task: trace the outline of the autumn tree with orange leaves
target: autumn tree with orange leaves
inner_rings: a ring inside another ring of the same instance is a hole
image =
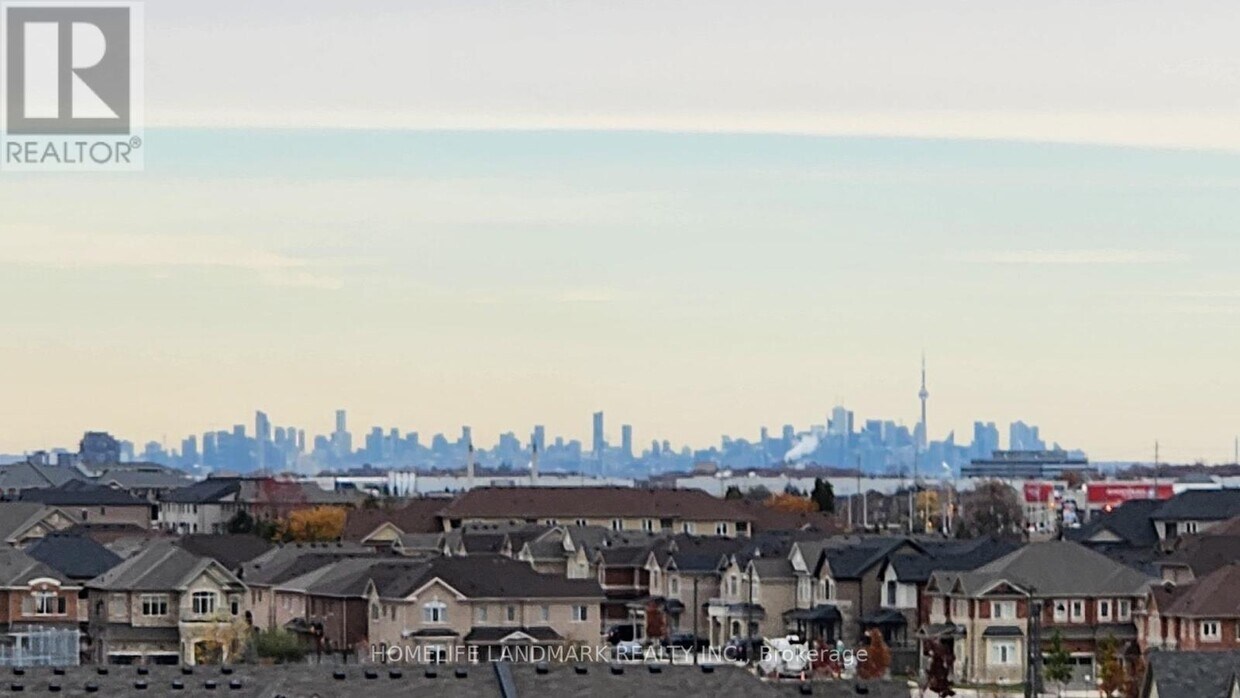
[[[325,542],[339,539],[343,533],[346,516],[345,510],[339,507],[317,506],[317,507],[294,510],[281,527],[280,534],[283,540],[297,542]]]
[[[857,673],[862,680],[873,680],[880,679],[886,674],[891,663],[891,653],[879,629],[873,628],[867,632],[868,644],[863,649],[867,652],[864,661],[858,660]]]
[[[771,496],[765,503],[766,506],[775,510],[787,512],[797,512],[812,513],[818,510],[817,506],[810,498],[788,493],[782,493]]]

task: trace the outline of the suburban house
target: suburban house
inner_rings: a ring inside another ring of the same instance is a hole
[[[60,508],[36,502],[16,501],[18,502],[0,502],[0,537],[7,545],[22,547],[36,541],[53,532],[67,529],[78,522],[72,515]]]
[[[868,537],[852,536],[828,538],[814,570],[814,577],[825,592],[826,602],[836,607],[841,616],[841,638],[846,642],[859,641],[870,627],[879,627],[888,638],[904,637],[903,615],[890,613],[883,609],[884,587],[879,573],[886,559],[899,553],[912,551],[924,554],[924,549],[911,538],[882,536]]]
[[[169,541],[158,541],[86,584],[91,604],[89,622],[95,662],[116,664],[143,663],[192,664],[227,660],[233,643],[248,629],[244,607],[246,588],[235,575],[214,559],[195,555]]]
[[[84,476],[76,469],[71,467],[50,465],[24,461],[0,466],[0,494],[12,497],[28,489],[55,487]]]
[[[480,487],[465,492],[444,508],[440,515],[444,531],[458,528],[467,523],[504,523],[519,522],[555,525],[595,526],[617,531],[684,533],[696,535],[741,536],[750,535],[752,516],[733,502],[715,497],[701,490],[617,487]]]
[[[1194,651],[1229,651],[1240,650],[1240,574],[1240,561],[1234,561],[1182,587],[1170,582],[1151,590],[1145,611],[1138,620],[1139,638],[1142,650],[1159,649]]]
[[[107,523],[130,524],[145,528],[151,527],[156,508],[151,502],[120,489],[89,483],[82,480],[71,480],[56,487],[26,490],[19,496],[22,501],[35,502],[57,507],[72,514],[80,523]]]
[[[1213,527],[1229,519],[1240,516],[1240,489],[1223,489],[1219,490],[1190,490],[1183,492],[1164,502],[1150,516],[1160,541],[1169,541],[1186,534],[1204,533]]]
[[[599,642],[601,630],[599,610],[604,595],[596,581],[538,574],[527,564],[500,556],[480,555],[466,557],[438,558],[412,564],[396,565],[380,564],[385,573],[370,570],[362,575],[368,580],[364,594],[368,606],[369,642],[382,648],[413,646],[420,648],[423,656],[450,658],[471,647],[480,660],[499,656],[505,647],[537,645],[567,645],[594,646]]]
[[[958,679],[978,683],[1018,683],[1024,677],[1031,607],[1040,611],[1042,650],[1057,632],[1073,659],[1077,676],[1093,675],[1098,641],[1108,637],[1118,640],[1123,655],[1139,652],[1134,616],[1143,608],[1152,578],[1076,543],[1061,540],[1030,544],[971,571],[936,571],[930,576],[925,593],[930,599],[930,622],[919,631],[922,637],[939,639],[949,646],[955,658],[954,672]]]
[[[356,508],[348,512],[343,533],[343,540],[359,542],[378,547],[388,547],[393,545],[403,536],[411,534],[423,534],[443,532],[437,514],[452,500],[445,497],[418,497],[405,500],[399,507],[385,508]]]
[[[73,580],[45,564],[14,548],[0,546],[0,633],[0,644],[19,652],[31,644],[22,637],[40,628],[56,628],[78,632],[85,617],[84,609],[79,606],[82,587],[82,582]]]
[[[313,483],[279,479],[268,477],[212,477],[185,487],[163,493],[159,500],[159,526],[167,530],[182,533],[226,533],[228,524],[238,513],[244,513],[256,520],[279,520],[297,510],[319,506],[353,506],[355,498],[349,494],[325,491]]]
[[[279,585],[347,558],[376,556],[376,550],[357,543],[337,543],[296,543],[280,545],[242,564],[237,576],[248,586],[248,605],[254,625],[261,629],[284,628],[295,619],[304,618],[304,609],[292,608],[295,602],[304,604],[304,597],[293,593],[277,603],[275,590]],[[297,622],[294,629],[305,630],[304,624]]]

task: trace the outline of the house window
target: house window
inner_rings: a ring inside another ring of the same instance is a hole
[[[1053,617],[1054,622],[1066,622],[1068,619],[1068,605],[1066,601],[1062,600],[1057,600],[1054,602]]]
[[[35,615],[59,615],[65,613],[64,599],[58,596],[55,592],[47,591],[37,591],[33,593],[34,601],[34,606],[33,610]]]
[[[235,596],[229,596],[229,604],[230,614],[234,616],[239,615],[240,609],[240,601],[239,597]]]
[[[485,606],[479,606],[476,610],[476,617],[478,622],[483,623],[487,622],[488,618],[488,608]]]
[[[1013,665],[1018,663],[1017,647],[1015,641],[1007,640],[991,640],[989,643],[989,650],[988,655],[989,663],[993,665]]]
[[[1080,599],[1072,599],[1070,605],[1071,622],[1084,622],[1085,618],[1085,602]]]
[[[729,594],[733,596],[737,595],[739,592],[739,579],[737,575],[730,575],[729,578]]]
[[[668,584],[669,588],[669,594],[673,595],[677,595],[679,592],[679,577],[673,576],[669,578]]]
[[[550,607],[547,605],[542,605],[540,608],[540,618],[542,622],[550,622]]]
[[[438,601],[432,601],[423,605],[423,622],[428,623],[437,624],[446,622],[446,615],[447,609],[445,603]]]
[[[893,581],[887,581],[886,586],[886,593],[887,601],[886,605],[889,607],[896,607],[897,587],[897,582]]]
[[[1121,599],[1117,601],[1117,610],[1118,620],[1122,622],[1127,621],[1131,619],[1131,601],[1127,599]]]
[[[587,520],[585,519],[579,518],[575,520],[575,525],[579,527],[583,527],[587,526]]]
[[[142,616],[151,617],[164,616],[168,615],[168,596],[163,594],[146,594],[141,597]]]
[[[584,622],[588,620],[588,607],[584,605],[574,605],[572,608],[572,620],[575,622]]]
[[[1188,521],[1184,523],[1184,532],[1189,534],[1193,534],[1198,533],[1198,522],[1194,521]]]
[[[1011,601],[990,601],[991,611],[991,615],[993,619],[1011,619],[1015,618],[1015,602]]]
[[[682,532],[690,535],[694,534],[694,524],[691,522],[682,522]]]
[[[1097,604],[1098,622],[1110,622],[1112,619],[1112,608],[1110,600],[1099,600]]]
[[[968,601],[965,599],[954,599],[952,602],[952,615],[955,620],[963,619],[968,617]]]
[[[728,535],[728,527],[726,522],[720,522],[716,524],[715,534],[719,536],[724,536]]]
[[[641,524],[643,532],[654,532],[654,521],[651,519],[643,519]]]
[[[623,521],[620,519],[613,519],[611,523],[611,527],[613,531],[619,531],[623,530]]]
[[[517,618],[516,606],[511,605],[506,606],[506,620],[509,622],[515,622]]]
[[[371,606],[371,620],[379,620],[381,613],[381,606],[377,603],[373,603]]]
[[[192,612],[197,615],[209,615],[214,613],[216,609],[216,593],[208,591],[198,591],[192,593]]]
[[[1219,642],[1221,639],[1221,623],[1216,620],[1202,620],[1199,624],[1199,629],[1200,641],[1205,642]]]

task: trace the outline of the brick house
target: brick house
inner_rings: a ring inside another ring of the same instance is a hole
[[[1182,586],[1166,583],[1150,591],[1145,611],[1139,618],[1139,638],[1142,651],[1157,649],[1188,651],[1223,651],[1240,650],[1240,579],[1240,562],[1232,562],[1189,584]]]
[[[925,587],[930,609],[929,623],[920,630],[921,636],[941,639],[950,646],[956,659],[954,672],[958,679],[978,683],[1019,683],[1025,674],[1031,603],[1040,608],[1042,651],[1057,631],[1073,659],[1078,676],[1093,675],[1098,642],[1108,636],[1118,641],[1124,656],[1138,652],[1135,617],[1144,605],[1152,578],[1074,542],[1050,541],[1030,544],[971,571],[935,571]]]
[[[85,608],[80,605],[82,585],[47,565],[29,556],[20,549],[0,548],[0,631],[6,644],[15,642],[16,634],[33,627],[53,627],[78,630],[86,619]]]

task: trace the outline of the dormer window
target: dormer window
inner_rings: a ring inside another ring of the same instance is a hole
[[[209,615],[214,613],[216,609],[217,596],[215,592],[207,591],[196,591],[191,594],[192,612],[196,615]]]

